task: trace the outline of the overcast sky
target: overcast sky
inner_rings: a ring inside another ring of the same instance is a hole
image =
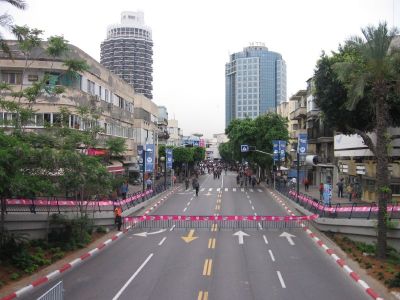
[[[106,30],[108,25],[120,22],[120,12],[143,10],[146,24],[152,28],[154,46],[153,67],[153,101],[158,105],[167,106],[169,117],[177,119],[185,135],[200,131],[207,137],[224,131],[225,123],[225,63],[229,61],[230,54],[240,51],[251,42],[263,42],[269,50],[279,52],[287,63],[287,97],[306,87],[305,81],[312,76],[316,61],[323,50],[327,52],[334,50],[350,36],[360,34],[360,28],[370,25],[376,25],[381,21],[387,21],[389,25],[399,27],[400,17],[400,0],[302,0],[245,0],[136,0],[92,1],[78,0],[61,1],[53,0],[26,0],[28,7],[25,11],[18,11],[5,4],[1,4],[1,11],[7,11],[14,16],[14,23],[45,30],[45,37],[53,35],[63,35],[70,42],[98,60],[100,59],[100,44],[106,37]]]

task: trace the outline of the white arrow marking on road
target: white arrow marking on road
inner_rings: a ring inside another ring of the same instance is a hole
[[[295,236],[286,232],[283,232],[280,236],[280,237],[284,237],[287,238],[288,241],[290,245],[295,245],[295,244],[292,239],[294,236],[295,238]]]
[[[242,237],[246,236],[250,236],[248,234],[242,231],[239,231],[237,232],[232,235],[237,236],[238,236],[238,238],[239,244],[243,244],[244,238]]]
[[[138,236],[147,237],[148,235],[152,235],[161,233],[166,231],[166,229],[161,229],[161,230],[153,232],[145,232],[134,234],[134,235]]]

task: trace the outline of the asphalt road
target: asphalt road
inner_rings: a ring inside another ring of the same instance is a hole
[[[180,229],[172,228],[150,228],[151,235],[146,237],[135,235],[147,230],[137,228],[129,232],[119,241],[105,249],[95,257],[66,273],[62,276],[65,292],[65,299],[150,299],[176,300],[185,299],[207,300],[212,299],[291,299],[325,299],[369,299],[368,295],[341,270],[321,249],[317,248],[301,229],[241,228],[248,236],[243,236],[243,244],[239,244],[241,237],[232,235],[239,230],[192,228]],[[159,215],[274,215],[281,216],[287,214],[267,191],[257,186],[253,189],[247,188],[242,190],[236,186],[235,173],[229,173],[214,181],[212,174],[201,176],[199,197],[195,196],[193,190],[181,189],[153,213]],[[51,282],[24,299],[35,299],[56,282]],[[293,235],[293,246],[287,238],[279,236],[285,231]],[[196,238],[187,243],[181,238],[191,236]]]

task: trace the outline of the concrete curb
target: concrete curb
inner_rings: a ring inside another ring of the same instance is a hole
[[[100,251],[108,246],[113,242],[119,239],[124,234],[128,232],[128,231],[135,226],[127,226],[123,231],[119,232],[113,236],[109,239],[100,244],[95,248],[68,263],[64,265],[59,269],[52,272],[43,277],[36,280],[30,284],[0,299],[1,300],[10,300],[14,299],[19,298],[33,291],[37,287],[42,285],[56,278],[68,270],[72,269],[76,267],[89,258],[93,257],[95,255]],[[163,196],[159,201],[152,205],[152,207],[145,211],[144,215],[148,214],[154,210],[166,200],[167,200],[169,196],[175,192],[180,187],[177,186]]]
[[[317,237],[306,225],[302,224],[301,226],[306,233],[308,237],[309,237],[333,259],[353,280],[359,284],[372,299],[379,300],[383,300],[365,281],[361,279],[359,275],[355,272],[347,265],[345,261],[336,254],[335,254],[334,250],[325,245],[322,240]],[[291,216],[295,216],[295,215],[286,204],[285,202],[280,199],[280,195],[272,191],[269,191],[274,198],[276,200],[280,203]]]

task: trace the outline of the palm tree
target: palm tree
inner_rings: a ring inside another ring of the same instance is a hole
[[[7,29],[10,29],[12,25],[12,16],[6,13],[0,15],[0,26]],[[0,2],[6,2],[17,8],[21,9],[25,9],[26,8],[26,4],[24,0],[0,0]],[[0,32],[0,47],[2,50],[10,55],[10,50],[8,46],[3,38],[2,34]]]
[[[362,30],[363,37],[354,37],[346,42],[346,46],[355,51],[357,58],[349,61],[335,63],[333,67],[336,74],[341,83],[346,87],[348,100],[346,104],[348,109],[352,110],[356,108],[357,104],[365,105],[359,101],[366,101],[365,104],[374,109],[374,132],[376,136],[376,143],[369,137],[366,132],[356,131],[363,139],[365,143],[374,154],[376,158],[377,168],[376,172],[379,210],[378,219],[377,256],[383,259],[386,255],[387,244],[386,240],[387,226],[387,201],[390,195],[390,178],[388,167],[390,156],[390,143],[393,138],[388,134],[388,129],[392,124],[390,111],[391,99],[399,99],[399,91],[400,73],[398,68],[400,61],[400,53],[398,48],[390,47],[397,33],[396,29],[388,30],[386,23],[380,23],[378,27],[369,26]]]

